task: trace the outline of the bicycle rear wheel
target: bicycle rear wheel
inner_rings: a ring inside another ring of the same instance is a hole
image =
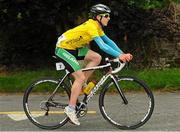
[[[59,81],[50,78],[46,78],[44,79],[38,80],[33,83],[32,84],[31,86],[26,89],[23,99],[23,104],[24,110],[28,118],[32,123],[41,128],[46,129],[54,129],[62,126],[69,121],[69,120],[65,114],[64,113],[64,107],[68,105],[70,94],[70,92],[67,87],[64,83],[60,86],[59,86],[57,91],[51,100],[48,100],[49,98],[52,94],[55,89],[58,85]]]
[[[116,88],[114,83],[110,80],[104,88],[102,89],[99,100],[99,107],[102,114],[104,118],[112,124],[121,129],[134,129],[139,127],[146,123],[150,118],[153,112],[154,106],[154,97],[152,93],[146,84],[136,78],[127,76],[125,77],[117,77],[117,81],[120,88],[124,94],[128,102],[126,105]]]

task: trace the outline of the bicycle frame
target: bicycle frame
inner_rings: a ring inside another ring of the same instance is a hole
[[[48,100],[48,101],[52,99],[54,96],[59,87],[62,83],[62,81],[63,83],[65,79],[69,76],[70,72],[66,69],[65,70],[66,73],[62,79],[59,79],[59,82],[57,86],[53,92]],[[95,67],[87,68],[82,69],[83,72],[86,71],[94,70],[101,69],[108,67],[112,66],[110,65],[112,64],[108,63],[105,65]],[[69,80],[71,85],[72,87],[72,82],[73,81]],[[97,91],[99,89],[98,87]]]
[[[123,68],[125,64],[119,63],[123,65],[113,71],[111,71],[107,72],[107,74],[103,76],[102,77],[91,91],[89,95],[85,96],[84,100],[82,101],[85,102],[87,104],[89,101],[96,93],[99,89],[101,85],[103,85],[106,80],[110,77],[113,81],[114,82],[116,87],[117,87],[118,91],[126,104],[127,101],[118,84],[117,83],[116,79],[115,78],[114,74],[118,72]],[[87,68],[82,69],[83,72],[93,70],[103,69],[109,67],[111,69],[112,69],[110,61],[108,60],[110,59],[106,59],[106,61],[109,61],[107,64],[99,66]],[[54,96],[54,95],[58,89],[59,87],[65,79],[69,76],[70,72],[66,69],[65,68],[66,73],[62,79],[59,79],[59,82],[57,86],[52,94],[48,100],[48,101],[52,99]],[[113,62],[120,62],[120,61],[116,59],[115,58]],[[70,79],[70,83],[72,86],[72,83]]]
[[[100,111],[102,115],[107,121],[121,129],[134,129],[139,127],[145,124],[150,118],[152,114],[154,107],[154,97],[151,91],[146,84],[142,81],[134,77],[130,76],[118,76],[117,74],[125,65],[125,63],[121,63],[118,58],[113,60],[108,60],[105,65],[87,68],[82,69],[83,72],[94,70],[101,69],[105,70],[104,74],[100,76],[97,83],[92,89],[89,94],[84,93],[83,97],[82,97],[76,101],[76,107],[75,107],[77,118],[84,117],[88,112],[88,103],[97,92],[100,88],[99,99],[99,105]],[[62,126],[69,121],[69,117],[63,114],[59,114],[58,110],[63,110],[68,104],[70,97],[71,91],[71,87],[73,84],[73,79],[69,76],[70,72],[66,69],[61,67],[62,62],[57,62],[58,66],[57,71],[58,68],[66,73],[61,77],[57,80],[49,77],[38,80],[32,83],[26,90],[23,97],[23,106],[25,113],[30,121],[37,126],[41,128],[48,129],[54,129]],[[36,95],[37,88],[42,88],[43,85],[47,91],[50,87],[52,91],[47,92],[39,96],[33,96]],[[115,88],[117,94],[114,96],[107,94]],[[140,94],[138,93],[129,94],[129,90],[132,88],[133,91],[140,90]],[[109,62],[116,62],[120,65],[115,65]],[[142,109],[141,105],[145,105],[144,109]],[[115,102],[109,102],[109,98],[110,99]],[[50,86],[47,90],[45,86]],[[36,103],[40,100],[39,105]],[[52,98],[56,96],[58,98]],[[115,105],[118,108],[114,108]],[[40,110],[40,112],[35,112]],[[50,120],[47,119],[50,117]]]

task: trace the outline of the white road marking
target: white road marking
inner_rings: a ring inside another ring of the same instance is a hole
[[[20,121],[28,119],[27,118],[26,114],[24,112],[20,111],[13,111],[9,112],[0,112],[0,115],[6,115],[10,118],[15,121]],[[35,117],[43,116],[45,113],[40,111],[35,111],[30,113]],[[64,114],[64,112],[62,111],[51,111],[50,114]],[[91,114],[96,114],[96,111],[89,111],[86,113]]]
[[[20,121],[28,119],[26,118],[28,117],[24,114],[18,115],[20,114],[7,114],[8,117],[15,121]]]

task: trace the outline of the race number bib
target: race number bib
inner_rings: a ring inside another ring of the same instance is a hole
[[[62,62],[58,62],[57,64],[56,62],[56,70],[64,70],[65,68],[64,64]]]

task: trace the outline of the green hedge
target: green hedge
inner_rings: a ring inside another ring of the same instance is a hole
[[[180,90],[180,69],[178,68],[173,68],[175,69],[153,70],[155,69],[137,70],[125,70],[119,73],[121,75],[128,75],[137,77],[142,80],[146,82],[151,89],[156,90],[154,89],[161,90]],[[42,70],[33,71],[35,70],[22,71],[18,71],[9,73],[2,75],[0,73],[0,92],[22,92],[34,81],[41,78],[46,77],[52,77],[56,78],[61,77],[65,73],[54,71],[56,70],[50,69],[40,69]],[[98,80],[102,74],[102,72],[95,72],[95,74],[90,78]]]

